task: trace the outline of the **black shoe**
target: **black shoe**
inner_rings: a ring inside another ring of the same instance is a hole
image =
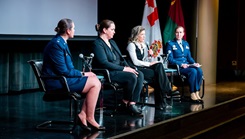
[[[157,103],[159,104],[155,104],[155,109],[160,110],[164,110],[164,105],[163,107],[162,103]]]
[[[138,107],[134,104],[132,104],[128,106],[128,109],[131,115],[139,116],[143,116],[141,112]]]
[[[122,101],[119,105],[118,109],[121,111],[123,111],[127,110],[127,104],[123,102]]]
[[[200,99],[195,100],[191,99],[189,100],[193,103],[196,103],[199,104],[204,102],[199,100]]]
[[[165,96],[163,99],[163,102],[162,102],[165,109],[168,110],[172,109],[172,105],[167,103],[167,98]]]
[[[173,96],[180,95],[180,92],[178,91],[171,91],[166,94],[169,96]]]
[[[203,103],[203,100],[201,99],[197,99],[202,103]]]
[[[77,125],[78,125],[85,131],[91,132],[91,128],[83,124],[80,119],[78,115],[77,118]]]
[[[104,131],[106,128],[103,126],[96,127],[92,125],[92,124],[87,121],[87,122],[89,126],[89,128],[90,126],[92,130],[97,131]]]

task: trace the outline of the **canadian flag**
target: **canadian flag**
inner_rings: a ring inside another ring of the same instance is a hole
[[[155,0],[146,0],[144,10],[142,22],[142,26],[145,28],[146,34],[145,42],[148,43],[149,47],[149,48],[153,50],[153,58],[155,58],[163,54],[162,36],[161,35],[160,25],[158,15],[157,5]]]

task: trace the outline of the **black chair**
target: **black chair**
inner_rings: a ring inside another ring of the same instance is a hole
[[[44,76],[41,74],[43,62],[42,60],[29,60],[28,63],[30,64],[32,68],[39,85],[39,89],[44,92],[43,99],[43,100],[47,102],[60,101],[69,100],[69,104],[70,114],[69,112],[70,118],[66,121],[62,121],[48,120],[36,126],[37,131],[38,130],[45,131],[50,131],[65,132],[72,133],[75,129],[77,124],[78,106],[80,105],[80,101],[85,97],[75,92],[71,92],[68,85],[65,77],[63,76]],[[48,79],[58,80],[62,83],[63,87],[62,89],[54,90],[47,90],[43,81],[43,80]]]
[[[111,89],[115,92],[113,93],[114,95],[114,108],[112,113],[108,113],[111,117],[114,116],[114,115],[117,111],[118,105],[119,105],[117,101],[118,101],[118,94],[123,92],[123,88],[124,88],[123,86],[115,82],[112,82],[110,78],[109,71],[107,69],[103,69],[95,68],[97,69],[92,69],[90,70],[98,76],[102,76],[103,78],[103,80],[101,80],[102,86],[101,94],[100,95],[100,99],[99,97],[101,104],[100,102],[100,107],[103,107],[103,90],[107,89]]]

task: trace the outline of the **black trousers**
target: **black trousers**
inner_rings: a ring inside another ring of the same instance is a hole
[[[143,86],[144,76],[142,72],[140,71],[138,71],[139,74],[137,76],[134,74],[130,72],[120,71],[111,71],[113,72],[113,76],[110,76],[112,81],[123,85],[125,86],[124,94],[123,95],[123,99],[127,100],[131,102],[139,102],[140,96],[140,94],[142,90]]]
[[[166,93],[170,92],[171,90],[171,85],[169,80],[166,74],[162,63],[158,63],[148,67],[138,67],[138,70],[142,71],[142,72],[144,75],[144,79],[149,82],[151,83],[152,87],[154,87],[155,91],[154,90],[155,99],[156,103],[161,102],[162,102],[163,98],[166,97]],[[157,99],[155,98],[159,98],[159,100]]]

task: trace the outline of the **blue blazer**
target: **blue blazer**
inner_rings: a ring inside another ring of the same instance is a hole
[[[167,43],[166,51],[168,55],[168,60],[170,64],[179,64],[177,65],[181,66],[181,64],[191,64],[195,63],[195,60],[192,58],[189,45],[187,41],[183,40],[182,39],[183,52],[182,50],[178,43],[176,39],[172,40],[168,42]]]
[[[43,57],[43,61],[42,74],[45,75],[51,75],[49,76],[56,75],[62,75],[66,77],[67,77],[67,79],[68,85],[72,85],[76,83],[82,75],[81,76],[81,71],[75,69],[72,61],[72,57],[69,49],[67,44],[63,38],[59,35],[56,35],[47,45],[44,50]],[[45,82],[48,88],[56,89],[61,87],[61,85],[58,81],[56,82],[47,80]]]
[[[110,75],[114,76],[113,75],[117,72],[115,71],[123,71],[123,70],[125,66],[129,66],[125,59],[123,58],[119,48],[118,47],[115,41],[111,39],[109,41],[111,45],[112,48],[119,54],[120,58],[120,64],[117,64],[113,63],[114,59],[114,56],[111,50],[104,41],[104,40],[99,37],[94,41],[93,46],[93,50],[94,56],[93,67],[102,68],[108,69],[110,71]]]

